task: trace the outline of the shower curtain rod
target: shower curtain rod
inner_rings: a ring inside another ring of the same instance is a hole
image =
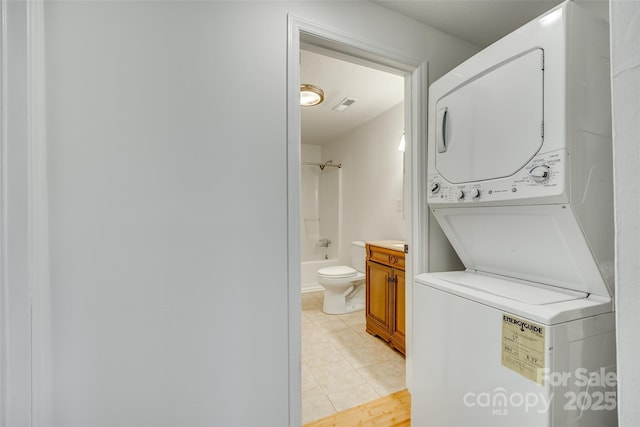
[[[334,165],[332,160],[329,160],[328,162],[322,163],[306,162],[302,162],[303,165],[318,166],[319,166],[321,170],[324,170],[326,166],[340,168],[343,166],[340,164]]]

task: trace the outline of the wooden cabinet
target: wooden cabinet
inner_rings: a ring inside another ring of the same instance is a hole
[[[368,333],[378,336],[404,354],[405,350],[405,260],[403,252],[367,243],[366,249],[367,253],[366,274],[366,329]]]
[[[374,335],[378,335],[385,340],[389,340],[391,332],[391,293],[389,292],[391,280],[394,278],[392,269],[384,265],[371,261],[367,261],[366,282],[366,328],[368,332]]]

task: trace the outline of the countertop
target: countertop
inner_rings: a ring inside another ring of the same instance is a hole
[[[404,252],[404,248],[406,243],[405,241],[397,240],[379,240],[377,241],[366,241],[365,243],[373,246],[380,247],[401,252]]]

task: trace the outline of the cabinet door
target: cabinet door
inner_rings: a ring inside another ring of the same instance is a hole
[[[404,354],[406,352],[405,339],[405,272],[400,270],[394,270],[395,280],[393,288],[393,298],[394,314],[391,337],[391,344]]]
[[[367,332],[379,336],[388,341],[390,337],[391,323],[391,303],[389,287],[392,269],[370,261],[367,262],[366,283],[366,326]]]

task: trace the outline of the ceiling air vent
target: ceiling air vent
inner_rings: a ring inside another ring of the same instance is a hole
[[[356,99],[349,98],[345,98],[341,101],[335,106],[332,109],[336,111],[343,111],[350,107],[352,104],[356,102]]]

